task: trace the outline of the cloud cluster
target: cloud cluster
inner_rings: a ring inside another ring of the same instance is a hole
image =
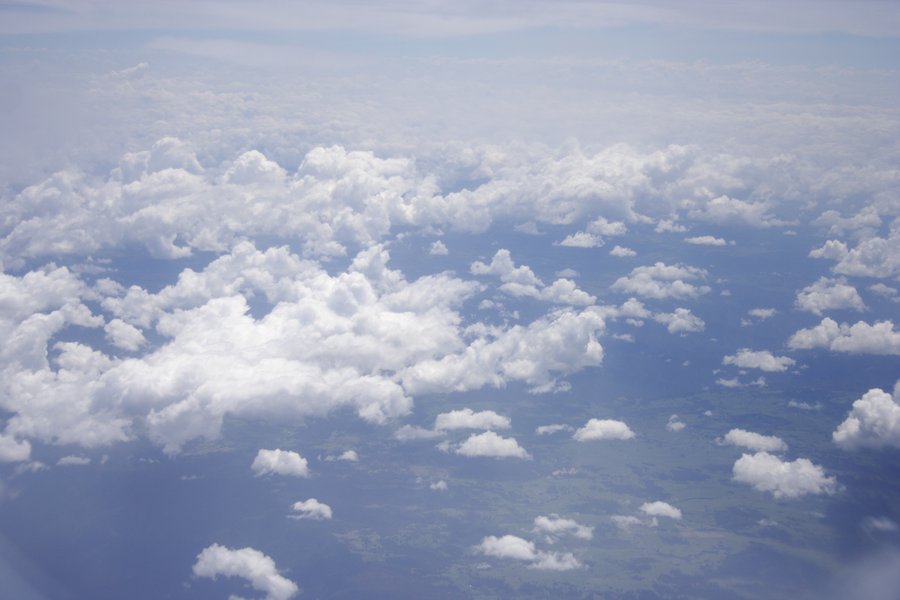
[[[586,306],[594,303],[596,298],[577,288],[573,281],[563,278],[555,280],[551,285],[545,285],[527,265],[516,266],[509,251],[505,249],[499,249],[496,253],[489,264],[479,261],[474,262],[470,268],[471,273],[477,275],[494,275],[499,277],[502,283],[499,289],[505,293],[515,297],[528,297],[559,304],[578,306]]]
[[[593,528],[578,524],[575,520],[571,519],[563,518],[556,514],[551,514],[547,516],[539,516],[534,519],[534,531],[549,534],[552,536],[557,536],[561,534],[570,534],[577,538],[588,540],[593,539]]]
[[[473,434],[454,449],[455,453],[463,456],[474,457],[511,458],[528,459],[532,458],[528,452],[518,444],[514,438],[505,438],[492,431],[487,431],[480,434]]]
[[[266,594],[266,600],[287,600],[295,596],[299,590],[297,584],[279,574],[273,559],[258,550],[248,547],[237,549],[231,549],[218,544],[212,544],[199,553],[193,566],[194,576],[215,579],[219,576],[243,578],[253,588]]]
[[[865,311],[866,307],[856,288],[848,284],[842,279],[831,279],[823,277],[812,284],[804,288],[797,295],[795,304],[799,309],[810,312],[820,316],[826,311],[844,309],[849,309],[857,311]]]
[[[845,448],[869,447],[873,448],[890,447],[900,448],[900,381],[894,386],[893,395],[877,388],[872,389],[855,401],[846,419],[837,427],[832,436],[835,443]]]
[[[580,568],[581,564],[572,553],[548,552],[537,550],[534,542],[512,535],[505,535],[501,537],[493,536],[484,537],[480,544],[475,547],[476,552],[492,557],[504,559],[511,559],[529,563],[528,567],[540,570],[565,571]]]
[[[692,299],[709,292],[712,289],[705,285],[698,285],[688,282],[705,279],[708,273],[704,270],[694,267],[682,265],[667,265],[660,261],[651,266],[637,267],[631,271],[629,275],[618,278],[611,286],[611,290],[623,293],[635,294],[642,297],[658,300],[665,299]]]

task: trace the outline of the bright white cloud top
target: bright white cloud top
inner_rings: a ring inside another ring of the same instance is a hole
[[[617,420],[603,419],[592,418],[582,427],[575,431],[572,437],[577,441],[581,442],[597,440],[625,440],[632,439],[635,435],[625,422]]]
[[[319,501],[315,498],[310,498],[304,501],[297,501],[291,507],[295,514],[288,515],[293,519],[324,520],[328,520],[332,519],[333,513],[332,508],[328,505]]]
[[[256,476],[261,476],[273,474],[300,477],[309,477],[308,461],[297,452],[278,449],[272,450],[260,449],[251,465],[251,469]]]
[[[739,447],[746,448],[758,452],[784,452],[788,450],[788,445],[780,438],[776,436],[765,435],[737,428],[730,430],[721,440],[722,443]]]
[[[836,352],[855,354],[900,355],[900,331],[894,331],[894,323],[889,320],[877,322],[871,325],[863,321],[850,325],[846,323],[839,324],[826,316],[817,327],[802,329],[793,334],[788,341],[788,346],[794,349],[808,349],[823,348]]]
[[[527,459],[531,458],[527,451],[519,445],[515,438],[505,438],[492,431],[487,431],[480,434],[473,434],[463,442],[454,450],[456,454],[469,457],[517,458],[522,459]]]
[[[640,511],[649,516],[654,517],[664,517],[676,520],[680,520],[682,518],[682,514],[681,510],[663,501],[655,501],[641,504]]]
[[[491,536],[486,536],[476,548],[476,551],[490,557],[516,560],[530,563],[529,567],[540,570],[561,571],[566,571],[579,568],[582,566],[572,553],[548,552],[537,550],[534,543],[517,536],[505,535],[501,537]]]
[[[854,403],[847,417],[835,430],[832,437],[835,443],[845,448],[869,447],[873,448],[886,447],[900,448],[900,381],[895,386],[892,395],[878,388],[870,390]]]
[[[248,547],[237,549],[231,549],[218,544],[213,544],[201,550],[193,566],[193,573],[198,577],[215,579],[220,576],[243,578],[253,589],[266,593],[265,600],[287,600],[297,595],[299,588],[294,582],[279,574],[273,559],[258,550]]]
[[[434,428],[436,430],[475,429],[509,429],[511,425],[509,418],[498,414],[493,411],[480,411],[476,412],[468,408],[439,414],[436,418]]]
[[[577,538],[588,540],[593,539],[593,528],[578,524],[575,520],[571,519],[563,518],[556,514],[552,514],[547,516],[540,516],[535,518],[534,523],[535,531],[544,533],[557,535],[564,534],[570,534]]]
[[[708,272],[699,268],[682,265],[667,265],[660,261],[651,266],[636,267],[629,275],[617,279],[610,288],[614,291],[632,294],[651,299],[658,300],[671,298],[680,300],[696,298],[711,291],[709,286],[690,283],[691,281],[702,280],[706,278]]]
[[[763,450],[754,454],[743,454],[735,463],[733,469],[733,477],[735,481],[750,485],[760,492],[769,492],[776,498],[796,498],[809,494],[834,494],[837,490],[837,483],[835,477],[826,475],[824,469],[805,458],[799,458],[792,461],[785,461]]]
[[[775,356],[771,352],[766,350],[760,351],[754,351],[747,348],[741,348],[733,355],[728,355],[724,357],[722,363],[725,365],[733,365],[739,368],[746,369],[757,369],[768,372],[784,372],[790,367],[794,365],[796,361],[786,356]]]

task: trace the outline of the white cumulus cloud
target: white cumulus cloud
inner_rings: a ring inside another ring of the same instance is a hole
[[[759,491],[772,493],[775,498],[795,498],[808,494],[834,494],[837,490],[837,483],[834,477],[826,475],[824,469],[805,458],[799,458],[793,461],[785,461],[763,450],[754,454],[743,454],[733,465],[733,477],[735,481],[748,484]]]
[[[787,451],[788,446],[780,437],[765,435],[737,428],[733,428],[721,439],[721,443],[745,448],[756,451],[775,452],[780,452]]]
[[[900,331],[894,331],[894,323],[889,320],[877,322],[871,325],[863,321],[850,325],[846,323],[839,324],[826,316],[817,327],[802,329],[793,334],[788,341],[788,346],[793,349],[805,349],[824,348],[832,351],[856,354],[900,355]]]
[[[509,418],[498,414],[490,410],[476,412],[469,408],[460,409],[440,414],[435,419],[434,429],[438,431],[461,429],[507,429],[511,426]]]
[[[795,361],[789,357],[783,356],[775,356],[771,352],[766,350],[760,351],[755,351],[745,348],[741,348],[733,355],[728,355],[723,358],[723,364],[728,365],[732,365],[744,369],[757,369],[768,372],[784,372],[789,367],[794,365]]]
[[[195,576],[215,579],[220,576],[243,578],[253,588],[266,594],[266,600],[288,600],[298,593],[298,586],[292,581],[279,574],[273,559],[258,550],[248,547],[237,549],[231,549],[218,544],[212,544],[199,553],[192,570]]]
[[[260,476],[273,474],[302,477],[309,477],[308,461],[296,452],[278,449],[272,450],[260,449],[257,454],[251,466],[252,470],[256,476]]]
[[[622,421],[617,420],[601,419],[592,418],[582,427],[575,431],[572,437],[577,441],[586,441],[611,439],[618,440],[627,440],[635,437],[634,432]]]
[[[325,520],[331,520],[333,513],[330,506],[319,501],[315,498],[306,499],[308,500],[295,502],[292,506],[292,510],[297,514],[288,515],[294,519]]]
[[[848,284],[842,279],[831,279],[823,277],[812,284],[802,289],[797,295],[795,304],[799,309],[810,312],[820,316],[825,312],[830,310],[849,309],[857,311],[865,311],[866,307],[856,288]]]
[[[643,266],[634,268],[628,276],[621,277],[612,284],[611,289],[618,292],[634,294],[651,299],[684,299],[695,298],[709,292],[710,288],[704,285],[697,285],[688,282],[706,278],[707,274],[705,270],[694,267],[681,265],[667,265],[660,261],[651,266]]]
[[[463,456],[474,457],[513,458],[526,459],[531,458],[527,451],[519,445],[515,438],[505,438],[492,431],[487,431],[480,434],[473,434],[463,442],[455,449],[455,453]]]
[[[854,403],[845,420],[838,425],[832,436],[835,443],[845,448],[868,447],[889,447],[900,448],[900,381],[894,386],[893,395],[878,388],[871,389]]]

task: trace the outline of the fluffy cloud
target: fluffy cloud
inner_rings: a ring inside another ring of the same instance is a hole
[[[279,449],[272,450],[260,449],[257,454],[251,466],[252,470],[256,476],[275,474],[302,477],[309,477],[308,461],[295,451],[286,451]]]
[[[434,429],[439,431],[443,430],[466,429],[508,429],[510,426],[510,419],[493,411],[483,411],[475,412],[471,409],[465,408],[460,410],[456,410],[440,414],[436,417],[435,422]]]
[[[578,429],[573,435],[573,439],[581,442],[586,441],[611,439],[620,440],[627,440],[636,437],[634,433],[624,422],[616,420],[601,419],[591,418],[583,427]]]
[[[678,432],[683,430],[686,426],[685,422],[680,421],[677,414],[671,414],[667,421],[666,430],[673,432]]]
[[[671,266],[658,262],[651,266],[644,266],[633,269],[629,275],[616,280],[610,288],[614,291],[633,294],[652,299],[682,299],[695,298],[710,291],[710,287],[703,285],[696,285],[687,282],[705,278],[707,274],[705,270],[693,267],[680,265]]]
[[[558,243],[558,245],[566,247],[587,248],[592,248],[604,246],[603,240],[598,236],[594,234],[586,232],[577,232],[568,236]]]
[[[694,332],[699,332],[705,330],[705,322],[694,314],[687,308],[676,308],[673,313],[658,313],[653,316],[654,320],[667,326],[667,330],[672,334]]]
[[[498,558],[517,560],[530,563],[529,567],[540,570],[566,571],[582,567],[581,563],[570,553],[546,552],[537,550],[534,543],[519,537],[511,535],[505,535],[501,537],[491,536],[485,537],[479,545],[475,547],[476,551],[487,556]]]
[[[829,279],[824,277],[797,293],[795,304],[798,308],[821,316],[823,312],[831,310],[848,309],[859,311],[866,311],[866,306],[855,288],[841,279]]]
[[[548,286],[543,283],[533,272],[530,268],[524,265],[516,267],[508,250],[500,249],[494,256],[490,264],[477,261],[471,265],[470,270],[474,275],[496,275],[503,282],[499,289],[505,293],[515,297],[529,297],[559,304],[578,306],[585,306],[593,304],[596,298],[577,288],[574,282],[568,279],[558,279]]]
[[[429,252],[430,255],[439,256],[445,256],[449,254],[447,246],[440,240],[436,240],[430,247]]]
[[[759,369],[768,372],[784,372],[789,367],[795,364],[794,360],[785,356],[774,356],[770,351],[753,351],[747,348],[743,348],[738,350],[735,355],[728,355],[723,358],[723,364],[728,365],[732,365],[744,369]]]
[[[812,328],[798,330],[788,341],[788,346],[793,349],[803,349],[824,348],[837,352],[856,354],[900,355],[900,332],[894,331],[894,323],[888,320],[877,322],[873,325],[860,321],[851,326],[845,323],[840,324],[829,318],[824,318],[820,324]]]
[[[429,489],[436,491],[446,491],[449,486],[445,480],[440,480],[429,485]]]
[[[780,438],[776,436],[769,436],[756,433],[737,428],[729,431],[721,440],[717,440],[721,443],[750,449],[754,451],[777,452],[782,452],[788,449],[787,444]]]
[[[534,531],[544,533],[556,535],[565,534],[570,534],[577,538],[588,540],[593,539],[593,528],[582,525],[571,519],[562,518],[555,514],[547,516],[539,516],[534,519]]]
[[[865,277],[891,278],[900,275],[900,219],[894,219],[888,238],[873,237],[860,241],[858,245],[851,249],[846,243],[835,240],[829,240],[821,247],[810,252],[810,257],[829,259],[837,261],[832,269],[835,273],[852,276]]]
[[[147,342],[142,332],[134,326],[119,319],[111,319],[104,327],[107,339],[115,346],[121,349],[134,352],[140,349]]]
[[[690,218],[719,224],[741,224],[763,228],[786,225],[786,223],[769,214],[772,207],[768,202],[749,202],[723,195],[707,201],[697,208],[689,210],[688,214]]]
[[[553,434],[562,431],[571,431],[573,428],[570,426],[562,424],[553,424],[549,425],[538,426],[535,430],[536,435],[542,435]]]
[[[795,498],[808,494],[833,494],[837,489],[837,483],[834,477],[826,476],[823,468],[804,458],[799,458],[793,461],[784,461],[778,457],[763,451],[752,454],[744,454],[733,465],[733,477],[735,481],[751,485],[758,491],[772,493],[775,498]]]
[[[286,600],[298,594],[298,586],[292,581],[279,574],[273,559],[258,550],[248,547],[237,549],[232,549],[213,543],[198,554],[193,570],[195,576],[215,579],[219,576],[238,577],[246,580],[253,588],[266,594],[266,600]]]
[[[664,517],[679,520],[682,518],[682,514],[681,510],[663,501],[655,501],[642,504],[639,510],[645,514],[652,517]]]
[[[350,449],[345,451],[339,455],[333,456],[326,456],[324,460],[328,462],[342,461],[347,462],[358,462],[359,458],[358,453],[354,450]]]
[[[630,257],[634,257],[637,253],[633,250],[629,248],[617,245],[608,253],[612,256],[621,258]]]
[[[893,389],[893,396],[878,388],[872,389],[855,401],[846,419],[837,427],[832,436],[835,443],[845,448],[866,447],[874,448],[887,446],[900,448],[900,380]]]
[[[513,458],[527,459],[531,458],[527,451],[519,445],[515,438],[504,438],[491,430],[480,434],[473,434],[463,442],[455,449],[455,453],[465,456],[474,457]]]
[[[85,466],[91,464],[91,459],[87,457],[78,456],[74,455],[70,455],[60,458],[57,462],[57,466]]]
[[[304,501],[295,502],[292,506],[292,510],[297,514],[288,515],[293,519],[326,520],[330,520],[333,515],[332,510],[330,506],[319,501],[315,498],[311,498]]]

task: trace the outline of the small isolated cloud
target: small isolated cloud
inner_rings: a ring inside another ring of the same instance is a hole
[[[608,253],[612,256],[622,258],[629,257],[633,257],[637,255],[636,251],[632,249],[617,245]]]
[[[292,581],[279,574],[273,559],[258,550],[248,547],[233,550],[215,543],[200,552],[193,567],[194,576],[215,579],[219,576],[243,578],[253,588],[266,594],[265,600],[286,600],[298,594],[298,586]]]
[[[878,517],[870,516],[863,520],[861,526],[867,533],[894,533],[900,531],[900,526],[893,520],[886,516]]]
[[[113,345],[118,348],[129,351],[137,351],[147,342],[142,332],[134,326],[119,319],[113,319],[103,327],[104,328],[106,339]]]
[[[705,322],[694,314],[687,308],[676,308],[673,313],[658,313],[653,316],[654,320],[665,325],[670,334],[696,332],[702,332],[705,328]]]
[[[293,519],[326,520],[330,520],[334,514],[330,506],[319,501],[315,498],[311,498],[307,500],[295,502],[292,506],[292,510],[297,514],[288,515]]]
[[[576,431],[573,435],[573,439],[580,442],[596,440],[627,440],[635,437],[634,432],[623,421],[592,418],[581,428]]]
[[[534,543],[517,536],[505,535],[501,537],[491,536],[485,537],[479,545],[475,547],[476,552],[496,558],[517,560],[530,563],[528,567],[540,570],[567,571],[581,567],[581,563],[570,553],[546,552],[537,550]]]
[[[733,480],[748,484],[758,491],[772,493],[775,498],[796,498],[808,494],[834,494],[837,490],[836,478],[825,475],[824,469],[805,458],[799,458],[793,461],[785,461],[767,452],[758,452],[754,454],[743,454],[733,465]]]
[[[703,235],[705,236],[700,236],[685,238],[686,243],[695,245],[716,246],[725,246],[729,244],[725,239],[716,237],[709,235]]]
[[[794,360],[785,356],[774,356],[771,352],[766,350],[760,351],[753,351],[747,348],[743,348],[738,350],[735,355],[728,355],[724,357],[722,361],[724,365],[732,365],[744,369],[757,369],[768,372],[784,372],[789,367],[795,364]]]
[[[877,322],[873,325],[860,321],[852,325],[845,323],[839,324],[826,316],[818,326],[797,331],[788,341],[788,346],[793,349],[806,349],[823,348],[836,352],[856,354],[900,355],[900,331],[894,331],[894,323],[889,320]]]
[[[448,483],[444,480],[440,480],[429,485],[429,489],[437,491],[446,491],[448,488]]]
[[[60,458],[57,463],[56,462],[57,466],[86,466],[91,463],[91,459],[87,457],[78,456],[70,455]]]
[[[707,276],[707,272],[699,268],[682,265],[666,265],[660,261],[651,266],[635,267],[628,276],[621,277],[612,284],[611,289],[618,292],[634,294],[651,299],[684,299],[695,298],[709,292],[710,288],[704,285],[697,285],[687,282],[703,279]]]
[[[0,433],[0,463],[9,462],[21,462],[29,460],[31,453],[31,445],[27,440],[17,441],[14,437]]]
[[[682,514],[681,510],[663,501],[655,501],[642,504],[639,510],[650,517],[663,517],[678,520],[682,519]]]
[[[675,233],[682,233],[687,231],[687,227],[679,224],[673,219],[665,219],[659,221],[655,227],[654,231],[658,233],[668,232]]]
[[[439,431],[461,429],[481,429],[485,430],[494,429],[508,429],[510,426],[510,419],[493,411],[483,411],[475,412],[470,407],[439,414],[435,420],[434,430]]]
[[[577,538],[582,539],[589,540],[593,538],[593,528],[579,524],[574,520],[560,517],[556,514],[551,514],[547,516],[539,516],[534,519],[534,531],[537,532],[555,535],[570,534]]]
[[[568,236],[558,243],[558,246],[584,248],[592,248],[604,246],[604,241],[599,236],[586,232],[577,232]]]
[[[723,378],[718,378],[715,383],[723,387],[730,388],[751,387],[749,386],[764,387],[767,385],[764,377],[760,376],[755,380],[747,382],[743,382],[736,378],[727,379]]]
[[[525,449],[520,446],[514,438],[504,438],[491,430],[480,434],[473,434],[455,449],[455,453],[463,456],[474,457],[513,458],[527,459],[531,458]]]
[[[682,430],[686,427],[685,423],[679,420],[678,414],[672,414],[668,419],[666,427],[668,431],[674,432],[678,432]]]
[[[737,428],[733,428],[724,437],[717,440],[720,443],[749,449],[758,452],[762,451],[769,452],[783,452],[788,450],[788,445],[780,438],[776,436],[769,436]]]
[[[309,477],[308,461],[299,454],[293,451],[286,451],[278,449],[272,450],[260,449],[257,454],[251,466],[252,470],[256,476],[260,476],[274,474],[302,477]]]
[[[446,433],[442,431],[437,431],[416,426],[410,425],[404,425],[394,432],[394,438],[400,441],[429,440],[441,437]]]
[[[344,452],[339,455],[335,456],[326,456],[325,461],[331,462],[335,461],[358,462],[359,458],[358,453],[354,450],[351,449]]]
[[[572,427],[567,425],[561,424],[551,424],[537,427],[535,433],[539,435],[545,435],[552,434],[563,431],[571,431],[574,429]]]
[[[632,526],[643,525],[644,523],[640,518],[632,515],[614,515],[609,518],[618,528],[628,531]]]
[[[883,447],[900,448],[900,380],[893,389],[893,396],[879,388],[871,389],[859,399],[855,401],[847,417],[833,433],[833,441],[840,446],[848,449],[862,447],[876,448]]]
[[[764,320],[773,317],[777,312],[777,310],[773,308],[755,308],[749,310],[748,313],[750,316],[760,320]]]
[[[440,240],[436,240],[431,246],[429,250],[429,255],[441,256],[445,256],[449,254],[448,247]]]
[[[865,311],[866,307],[856,288],[846,283],[845,279],[831,279],[822,277],[817,281],[798,292],[795,302],[796,308],[821,316],[825,312],[831,310],[850,309],[860,312]]]
[[[591,233],[609,237],[625,235],[628,230],[625,223],[617,221],[610,221],[603,217],[600,217],[588,224],[586,229]]]

